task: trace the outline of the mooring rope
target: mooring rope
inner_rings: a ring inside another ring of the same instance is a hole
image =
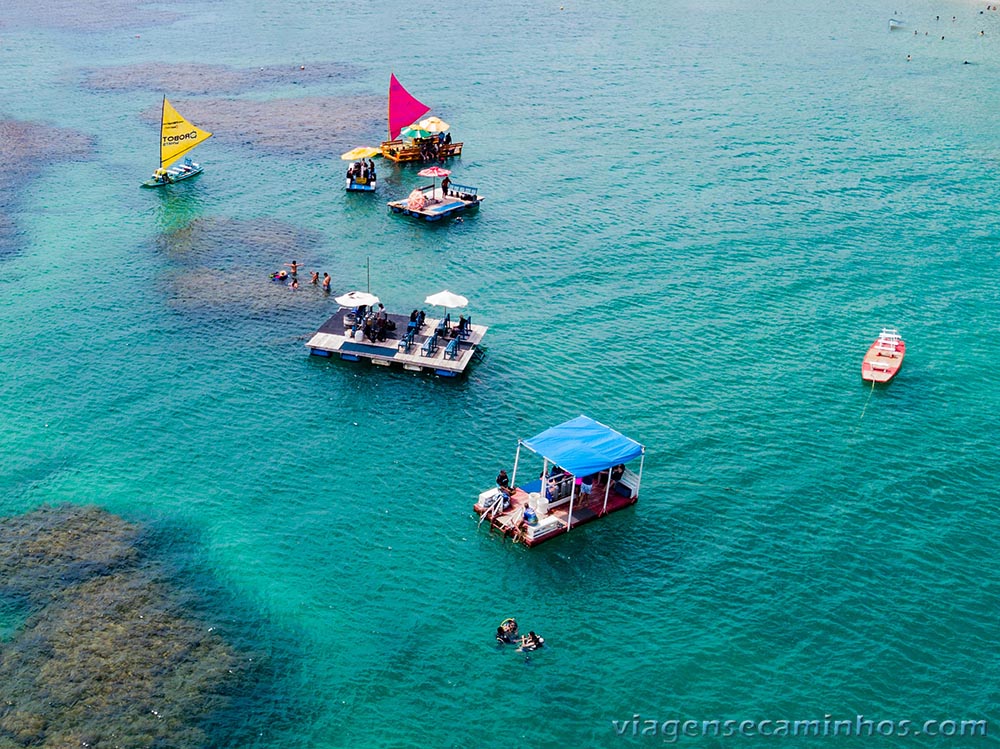
[[[867,398],[860,416],[859,421],[864,417],[866,410],[871,398],[875,388],[875,382],[876,381],[872,380],[872,386],[868,398]]]

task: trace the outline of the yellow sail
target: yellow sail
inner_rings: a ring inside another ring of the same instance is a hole
[[[212,133],[200,129],[193,125],[181,116],[169,101],[164,96],[161,121],[160,167],[166,168],[200,143],[211,137]]]

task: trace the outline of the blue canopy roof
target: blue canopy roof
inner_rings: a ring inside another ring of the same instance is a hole
[[[644,451],[644,447],[635,441],[600,423],[582,415],[576,418],[546,430],[532,438],[520,441],[523,445],[576,476],[583,476],[628,462],[640,456]]]

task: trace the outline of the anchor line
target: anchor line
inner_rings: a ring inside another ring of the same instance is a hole
[[[859,421],[864,417],[866,410],[871,398],[875,388],[875,382],[876,381],[872,380],[872,386],[868,398],[867,398],[860,416]]]

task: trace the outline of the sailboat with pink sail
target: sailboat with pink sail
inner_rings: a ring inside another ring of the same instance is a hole
[[[388,140],[381,143],[381,154],[386,158],[396,162],[435,163],[461,155],[463,143],[452,141],[448,125],[436,117],[419,120],[430,111],[430,107],[417,99],[405,89],[395,76],[391,73],[388,96]]]

